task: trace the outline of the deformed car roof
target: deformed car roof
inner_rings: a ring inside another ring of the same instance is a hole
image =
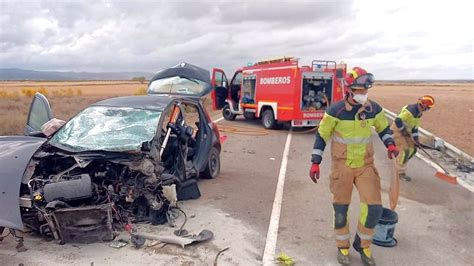
[[[121,107],[126,107],[140,109],[153,110],[160,111],[164,110],[167,105],[174,99],[174,97],[153,95],[145,95],[141,96],[127,96],[111,98],[92,104],[91,106],[98,106]]]

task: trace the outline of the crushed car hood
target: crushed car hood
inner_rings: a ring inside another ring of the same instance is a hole
[[[23,223],[20,216],[19,197],[20,186],[24,172],[32,156],[37,150],[47,139],[43,138],[22,136],[8,136],[6,137],[0,137],[0,204],[0,227],[3,227],[15,229],[23,229]]]

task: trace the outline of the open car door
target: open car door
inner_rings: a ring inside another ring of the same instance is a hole
[[[213,90],[212,91],[211,95],[212,99],[213,107],[214,110],[222,109],[228,96],[228,85],[229,83],[225,74],[223,70],[215,68],[214,67],[212,74],[212,82],[211,80]]]
[[[40,93],[36,93],[33,98],[30,108],[24,132],[25,135],[34,135],[38,132],[41,132],[41,126],[47,122],[52,119],[52,114],[50,105],[48,99],[44,95]]]
[[[153,76],[148,85],[148,95],[174,95],[200,98],[210,93],[212,89],[210,78],[210,72],[202,68],[186,63],[181,63],[177,65],[160,71]]]

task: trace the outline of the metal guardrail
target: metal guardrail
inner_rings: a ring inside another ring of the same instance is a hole
[[[469,155],[466,153],[460,150],[451,144],[443,140],[445,148],[446,148],[445,153],[449,156],[456,160],[457,160],[461,159],[462,161],[470,163],[474,163],[474,158]],[[424,136],[434,138],[436,142],[437,139],[441,139],[428,131],[422,128],[418,128],[419,133]],[[389,119],[393,121],[397,115],[394,113],[386,109],[384,109],[386,115]]]

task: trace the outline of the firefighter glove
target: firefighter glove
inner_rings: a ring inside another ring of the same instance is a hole
[[[394,144],[390,144],[389,146],[388,144],[387,150],[387,154],[389,159],[392,159],[398,156],[399,152],[397,148]]]
[[[310,177],[314,183],[318,183],[317,182],[320,176],[320,171],[319,164],[315,163],[313,163],[310,169],[310,174],[309,172]]]

